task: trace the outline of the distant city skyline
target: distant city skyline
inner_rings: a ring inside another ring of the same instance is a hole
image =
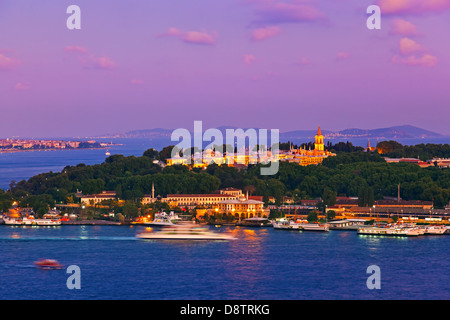
[[[288,0],[166,1],[151,1],[138,0],[127,2],[93,1],[88,0],[35,2],[20,0],[5,0],[0,3],[0,112],[1,120],[0,137],[61,137],[92,136],[155,128],[191,128],[194,120],[202,120],[209,128],[225,126],[276,129],[282,132],[300,130],[315,130],[319,124],[324,130],[337,131],[349,128],[372,129],[403,125],[411,125],[445,135],[450,135],[448,121],[450,114],[450,42],[445,40],[445,30],[450,30],[450,0],[412,0],[406,1],[384,0]],[[81,7],[81,30],[68,30],[66,8],[73,3]],[[366,27],[367,7],[374,4],[381,8],[381,30],[370,30]]]

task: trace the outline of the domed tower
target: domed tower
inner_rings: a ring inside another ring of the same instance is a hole
[[[317,133],[315,137],[315,150],[324,152],[324,147],[323,134],[322,136],[320,125],[317,132]]]

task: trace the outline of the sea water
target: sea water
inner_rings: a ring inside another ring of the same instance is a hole
[[[305,232],[289,232],[271,228],[209,227],[215,232],[231,232],[237,239],[230,241],[213,242],[193,241],[154,241],[137,239],[135,235],[141,227],[133,226],[69,226],[47,227],[14,227],[3,225],[0,229],[0,299],[73,299],[218,300],[280,300],[343,299],[450,299],[450,252],[450,236],[424,236],[413,238],[398,238],[358,235],[355,231]],[[55,259],[65,266],[62,270],[42,270],[34,267],[33,262],[41,258]],[[67,280],[72,274],[65,272],[70,265],[78,266],[80,271],[80,289],[68,289]],[[368,289],[368,266],[379,266],[380,289]]]

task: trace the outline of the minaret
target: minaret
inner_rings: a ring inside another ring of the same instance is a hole
[[[152,201],[154,199],[154,195],[155,191],[154,183],[152,183]]]
[[[324,151],[324,147],[323,134],[322,136],[320,125],[317,132],[317,133],[315,137],[315,142],[314,147],[315,145],[314,149],[318,151]]]

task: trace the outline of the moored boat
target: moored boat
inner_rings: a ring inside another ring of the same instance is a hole
[[[294,222],[294,221],[283,219],[280,220],[272,222],[273,228],[279,230],[285,230],[300,231],[303,229],[302,228],[299,223]]]
[[[446,226],[442,225],[430,225],[432,226],[427,226],[425,229],[425,234],[432,235],[441,235],[445,234],[448,229]]]
[[[305,231],[313,231],[324,232],[328,232],[329,230],[329,226],[328,224],[314,223],[299,223],[301,224],[297,224]]]

